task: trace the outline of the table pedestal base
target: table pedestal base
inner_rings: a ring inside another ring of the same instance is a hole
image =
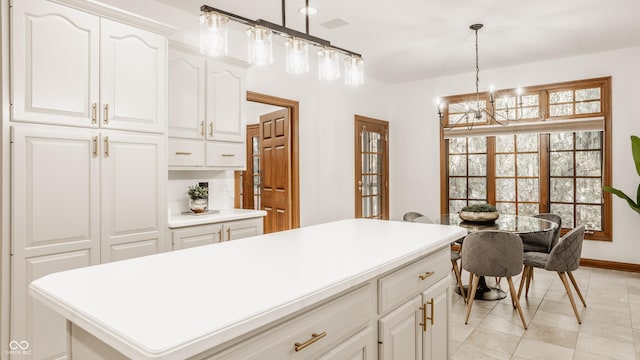
[[[491,301],[504,299],[506,296],[506,292],[498,288],[489,287],[486,283],[484,276],[481,276],[476,291],[474,298],[476,300],[486,300]],[[465,290],[465,294],[469,295],[469,290],[468,286],[463,286]],[[456,286],[455,292],[461,295],[460,288]]]

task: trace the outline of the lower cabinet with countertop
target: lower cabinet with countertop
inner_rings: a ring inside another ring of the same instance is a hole
[[[466,232],[459,227],[361,219],[353,219],[324,224],[230,242],[222,246],[209,246],[54,274],[38,280],[31,285],[32,295],[68,319],[71,353],[79,358],[106,359],[207,359],[211,360],[258,359],[448,359],[449,289],[449,243]],[[129,289],[127,304],[119,304],[103,296],[123,287]],[[136,287],[127,285],[141,282],[149,276],[152,283],[162,283],[164,287]],[[92,314],[82,312],[90,305]]]
[[[267,213],[260,210],[236,209],[229,209],[227,210],[220,210],[217,214],[203,215],[176,215],[170,216],[169,223],[169,238],[172,240],[173,250],[183,249],[188,248],[244,238],[263,234],[263,218]]]

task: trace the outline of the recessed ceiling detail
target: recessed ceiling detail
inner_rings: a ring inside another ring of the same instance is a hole
[[[318,25],[325,27],[323,28],[325,28],[330,30],[345,26],[349,24],[349,23],[342,19],[338,18],[332,20],[324,22]]]

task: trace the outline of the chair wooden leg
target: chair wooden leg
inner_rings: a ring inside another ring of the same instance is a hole
[[[517,296],[518,300],[520,299],[524,285],[525,282],[528,276],[528,272],[530,271],[530,267],[525,265],[523,270],[522,273],[519,288]]]
[[[567,272],[567,273],[582,303],[584,307],[586,307],[586,303],[581,292],[573,275],[571,271]]]
[[[468,322],[474,299],[476,293],[476,289],[478,285],[479,280],[480,276],[474,276],[472,273],[470,277],[472,280],[470,287],[468,300],[467,307],[467,311],[466,315],[465,324],[468,324]]]
[[[526,280],[525,291],[525,297],[528,297],[528,293],[530,286],[531,281],[533,277],[533,273],[534,269],[533,266],[529,266],[530,269],[529,269]]]
[[[579,324],[581,324],[581,319],[578,311],[570,288],[567,279],[566,273],[562,272],[558,272],[558,274],[562,281],[574,311],[576,317]]]
[[[527,325],[520,305],[519,302],[518,297],[517,299],[515,288],[511,277],[507,277],[508,285],[509,283],[509,288],[512,299],[514,299],[516,307],[517,310],[521,319],[523,326],[525,330],[527,329]]]
[[[462,296],[465,303],[467,303],[467,300],[465,291],[463,286],[461,277],[460,270],[457,264],[457,261],[453,260],[452,261],[452,265],[454,273],[456,277],[457,283],[460,289],[461,296]]]

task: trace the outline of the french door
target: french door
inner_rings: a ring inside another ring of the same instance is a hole
[[[388,176],[388,122],[355,115],[355,218],[389,219]]]

